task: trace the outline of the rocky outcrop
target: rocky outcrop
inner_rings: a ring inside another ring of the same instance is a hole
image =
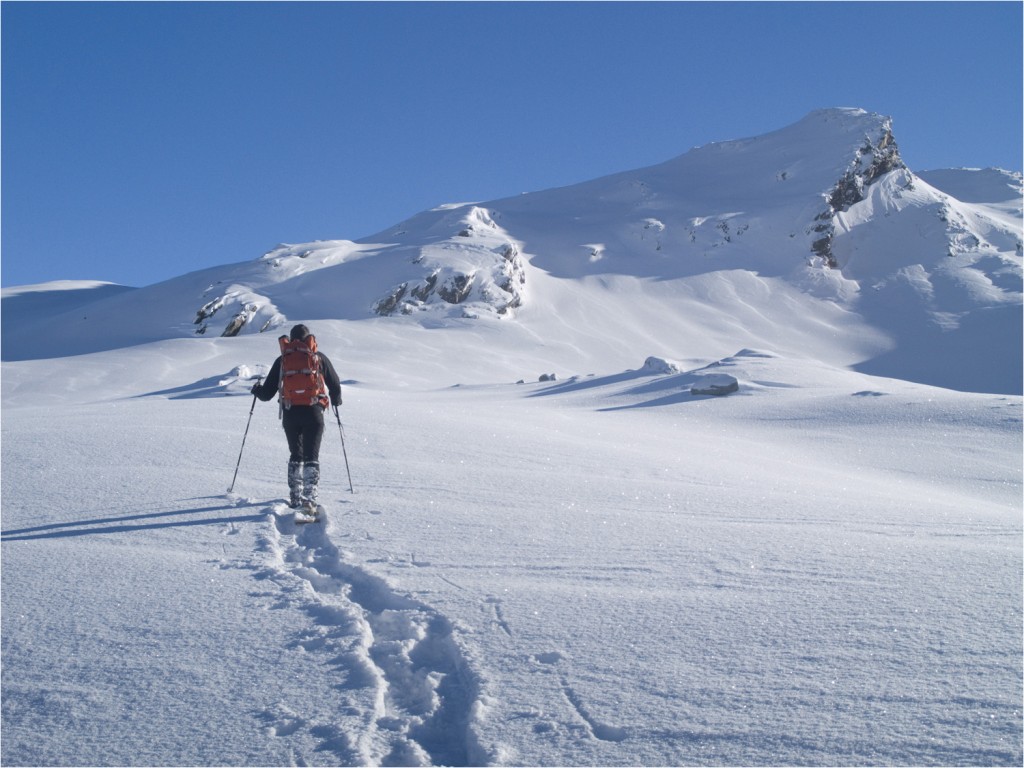
[[[501,261],[498,266],[492,283],[502,292],[495,296],[491,291],[487,294],[497,309],[498,315],[504,315],[522,305],[522,290],[526,282],[525,272],[522,259],[517,246],[511,242],[504,245],[500,250]]]
[[[251,303],[253,304],[246,304],[232,319],[221,334],[224,337],[232,337],[237,336],[245,325],[249,322],[259,309],[259,304]]]
[[[450,304],[461,304],[468,296],[472,288],[475,275],[471,274],[457,273],[446,278],[443,282],[437,289],[437,294],[441,299]],[[437,284],[436,275],[434,275],[434,283]]]
[[[823,194],[825,208],[814,219],[815,224],[809,232],[820,236],[811,242],[811,251],[830,267],[836,268],[838,264],[832,252],[832,243],[835,233],[834,216],[839,212],[843,212],[865,199],[865,189],[882,176],[892,171],[907,168],[900,156],[896,142],[891,131],[891,122],[886,120],[876,138],[865,136],[865,141],[845,173],[832,188]]]
[[[227,299],[224,295],[203,305],[197,312],[194,324],[201,325],[205,328],[205,321],[213,316],[219,309],[223,307]],[[196,331],[201,333],[203,331]]]
[[[699,377],[691,386],[690,392],[694,395],[715,396],[723,396],[738,391],[739,387],[738,380],[733,376],[726,374],[710,374]]]
[[[234,313],[223,329],[220,335],[226,337],[238,336],[245,327],[256,321],[260,326],[257,331],[262,332],[281,324],[285,319],[265,296],[242,290],[229,290],[216,298],[206,302],[197,311],[193,324],[198,326],[194,331],[196,335],[205,335],[210,328],[210,321],[215,315],[226,307]],[[205,292],[208,294],[213,290],[213,286]]]
[[[642,368],[643,371],[654,374],[675,374],[681,372],[679,364],[660,357],[651,356],[646,359]]]
[[[408,289],[408,283],[403,283],[392,290],[392,292],[377,302],[374,306],[374,311],[379,315],[385,316],[393,314],[401,305],[401,303]]]
[[[457,307],[462,317],[476,317],[483,313],[492,313],[503,317],[522,305],[524,287],[526,282],[524,262],[518,247],[495,222],[493,212],[471,205],[459,217],[452,220],[453,230],[448,238],[422,247],[411,262],[426,273],[421,278],[408,280],[396,285],[374,303],[373,310],[377,315],[410,314],[417,311],[449,311]]]

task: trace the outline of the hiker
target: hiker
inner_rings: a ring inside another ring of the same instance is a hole
[[[318,502],[318,485],[320,476],[319,451],[324,429],[324,412],[329,404],[337,408],[342,402],[340,380],[330,360],[317,350],[316,339],[305,325],[299,324],[292,328],[289,336],[280,336],[279,341],[282,354],[275,360],[265,380],[253,386],[251,393],[262,401],[268,401],[279,394],[280,413],[290,452],[288,466],[289,505],[293,508],[302,508],[315,513]]]

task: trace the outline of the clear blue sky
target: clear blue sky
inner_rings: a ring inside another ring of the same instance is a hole
[[[95,279],[142,286],[212,265],[254,259],[278,243],[369,236],[438,203],[485,200],[568,184],[660,162],[709,142],[757,135],[791,124],[816,107],[855,106],[891,116],[904,159],[914,169],[993,166],[1022,169],[1022,4],[1017,2],[778,3],[2,3],[2,284],[7,286],[61,279]]]

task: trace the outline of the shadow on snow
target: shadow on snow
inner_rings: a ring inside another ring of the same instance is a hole
[[[98,534],[127,533],[154,529],[252,522],[260,521],[266,517],[266,513],[209,517],[209,513],[243,509],[247,507],[265,507],[263,502],[239,505],[231,503],[185,509],[178,509],[113,517],[97,518],[0,531],[0,539],[4,542],[63,538]],[[162,522],[136,522],[146,520],[153,520],[189,515],[203,516],[186,519],[168,520]]]

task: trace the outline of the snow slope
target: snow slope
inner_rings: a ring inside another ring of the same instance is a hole
[[[323,457],[328,526],[296,529],[280,502],[286,455],[272,405],[256,409],[234,496],[225,495],[251,402],[227,365],[269,359],[265,341],[208,340],[186,353],[177,341],[71,359],[5,364],[3,431],[3,755],[5,764],[1016,764],[1021,760],[1020,398],[938,390],[747,349],[709,369],[738,379],[740,392],[722,399],[688,394],[701,370],[659,374],[636,370],[546,383],[416,387],[348,385],[343,412],[355,494],[348,493],[339,435],[328,433]],[[342,349],[347,327],[323,325],[327,349]],[[45,367],[55,371],[41,398],[28,387]],[[139,379],[119,375],[131,364]]]
[[[707,145],[653,167],[499,201],[439,206],[359,243],[341,240],[279,246],[255,261],[210,268],[144,288],[108,295],[68,311],[41,311],[46,292],[17,295],[19,322],[3,324],[3,357],[7,360],[117,348],[134,343],[199,336],[279,332],[295,320],[405,318],[411,330],[500,320],[511,326],[496,337],[530,335],[567,350],[562,365],[572,371],[600,362],[617,369],[635,364],[632,351],[645,345],[652,322],[695,348],[694,356],[721,357],[743,347],[778,347],[800,328],[799,352],[880,374],[961,390],[1021,394],[1022,213],[1019,175],[1000,171],[931,172],[939,188],[914,175],[900,160],[890,119],[855,108],[815,111],[798,123],[761,137]],[[579,348],[579,336],[600,319],[612,326],[595,334],[595,348]],[[607,289],[580,293],[580,283]],[[970,199],[961,201],[940,187],[944,186]],[[847,332],[862,339],[850,345]]]
[[[2,305],[2,760],[5,765],[1019,765],[1022,761],[1022,467],[1020,373],[1003,344],[1012,334],[1015,206],[990,195],[1007,174],[967,195],[968,173],[929,179],[886,170],[822,220],[823,231],[795,232],[801,248],[761,255],[746,235],[772,238],[768,220],[813,223],[824,207],[818,180],[849,178],[836,202],[866,178],[839,159],[779,165],[765,187],[807,184],[809,219],[788,199],[757,203],[764,217],[720,217],[741,208],[707,198],[712,269],[674,233],[695,209],[653,209],[667,192],[650,170],[645,201],[610,199],[636,191],[628,175],[592,185],[608,197],[608,215],[590,214],[572,188],[502,202],[428,212],[364,243],[339,241],[278,248],[253,263],[215,268],[144,289],[72,284],[5,290]],[[282,503],[287,455],[274,404],[253,404],[247,390],[275,358],[277,332],[307,321],[345,380],[341,419],[355,493],[349,493],[339,425],[329,419],[322,455],[326,525],[296,527]],[[961,391],[868,371],[872,364],[926,375],[926,356],[959,359],[924,334],[932,325],[977,353]],[[810,141],[813,125],[842,125],[849,135],[818,140],[847,147],[867,119],[885,137],[885,120],[842,109],[809,117],[796,132]],[[738,174],[784,135],[696,150],[676,160],[694,180],[705,156],[748,155]],[[889,245],[913,230],[944,251],[933,259]],[[647,224],[632,230],[612,213],[625,205]],[[724,398],[693,393],[723,381],[737,386]],[[234,338],[219,335],[240,312],[249,318]],[[567,234],[564,213],[575,211],[581,229]],[[234,494],[227,492],[246,433]],[[457,304],[438,295],[467,287]]]

